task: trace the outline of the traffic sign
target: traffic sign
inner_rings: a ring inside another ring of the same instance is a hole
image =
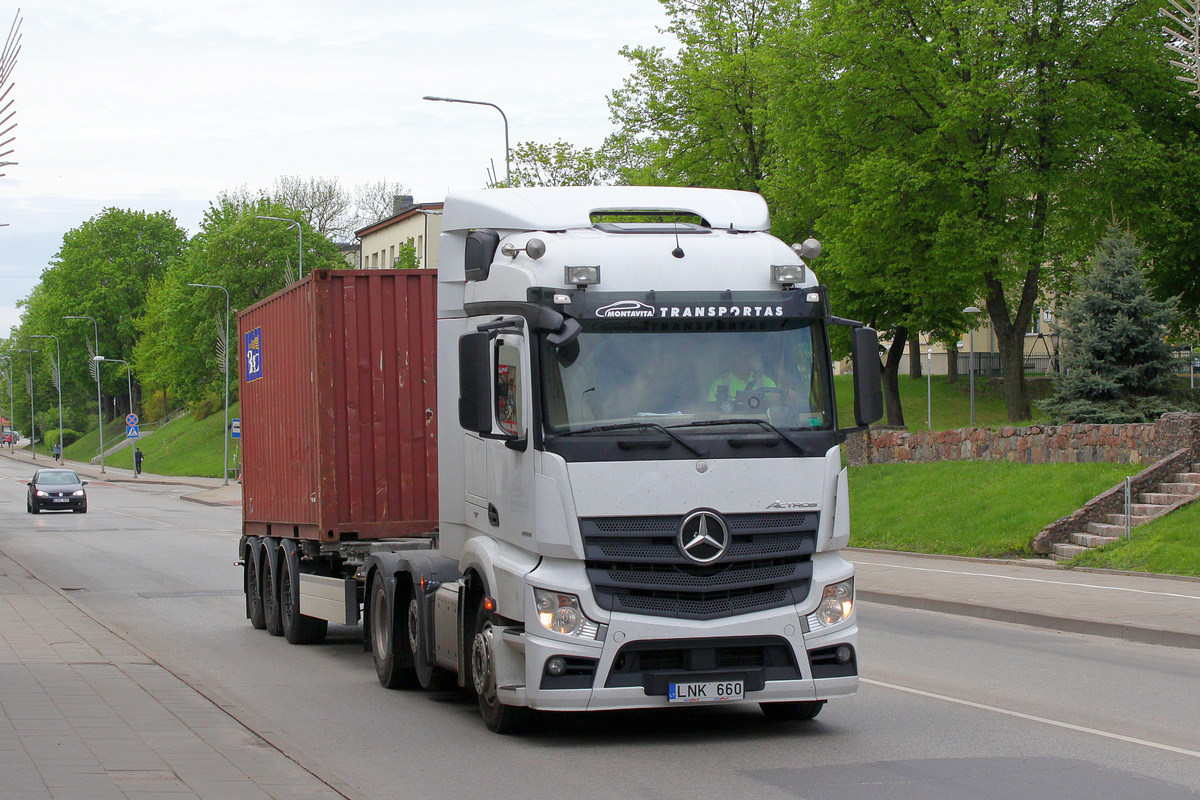
[[[127,426],[137,426],[139,423],[139,416],[135,413],[129,413],[125,419]]]
[[[240,418],[235,418],[231,420],[231,438],[236,439],[240,439]]]
[[[139,438],[139,428],[136,424],[127,425],[127,438]]]

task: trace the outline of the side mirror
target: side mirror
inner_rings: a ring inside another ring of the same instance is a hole
[[[852,330],[852,359],[854,375],[854,408],[856,424],[860,426],[866,426],[881,419],[884,413],[879,362],[878,332],[868,327],[857,327]]]
[[[490,364],[489,351],[490,337],[487,332],[471,332],[462,335],[459,340],[459,414],[460,426],[465,430],[486,436],[492,432],[491,395],[489,382]]]
[[[81,481],[81,485],[84,486],[88,485],[89,482],[87,481]]]

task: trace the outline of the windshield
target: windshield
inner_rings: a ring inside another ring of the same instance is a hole
[[[76,484],[80,482],[76,473],[72,471],[43,471],[38,473],[36,480],[38,484],[61,485]]]
[[[761,420],[779,428],[826,430],[833,428],[826,349],[822,325],[810,319],[745,320],[716,330],[713,321],[697,321],[693,330],[679,323],[659,320],[589,321],[575,343],[560,350],[542,342],[546,432],[557,434],[616,424],[643,422],[665,427],[684,426],[707,420]]]

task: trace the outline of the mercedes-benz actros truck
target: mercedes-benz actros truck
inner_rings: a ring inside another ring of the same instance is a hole
[[[243,515],[240,557],[250,622],[297,643],[321,640],[329,623],[361,625],[380,683],[391,688],[459,689],[475,694],[488,729],[512,732],[542,713],[754,703],[771,719],[811,719],[828,700],[856,692],[858,663],[853,566],[840,555],[850,536],[847,477],[839,448],[845,437],[882,416],[876,331],[832,315],[828,295],[808,266],[820,244],[787,245],[770,234],[767,205],[758,195],[736,191],[650,187],[492,189],[451,195],[445,200],[437,270],[320,270],[240,313]],[[854,420],[840,420],[836,403],[830,331],[846,326],[853,370]]]

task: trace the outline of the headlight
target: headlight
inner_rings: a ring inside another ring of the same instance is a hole
[[[823,627],[831,626],[848,619],[853,610],[854,598],[853,578],[844,581],[826,586],[820,603],[812,616]]]
[[[36,490],[36,496],[41,497],[49,497],[48,493],[42,490]]]
[[[594,639],[600,627],[584,615],[577,596],[534,588],[534,597],[539,621],[545,629],[562,635]]]
[[[85,495],[84,489],[80,489],[73,492],[73,496],[77,497],[81,497]]]

